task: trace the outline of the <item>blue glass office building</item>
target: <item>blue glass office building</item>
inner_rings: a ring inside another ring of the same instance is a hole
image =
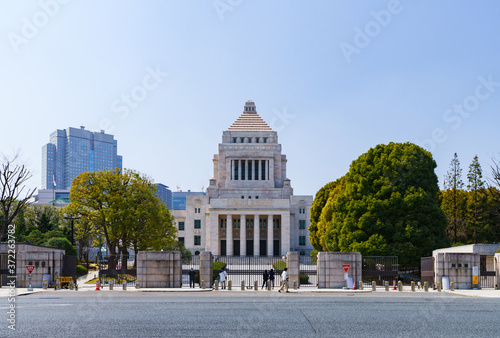
[[[117,142],[112,135],[107,134],[102,130],[99,132],[93,132],[86,130],[83,126],[79,129],[70,127],[66,129],[53,131],[50,136],[50,142],[42,147],[42,185],[41,189],[53,189],[53,179],[56,183],[55,189],[70,189],[72,180],[81,173],[86,172],[105,170],[111,170],[117,168],[122,169],[122,156],[117,155]]]

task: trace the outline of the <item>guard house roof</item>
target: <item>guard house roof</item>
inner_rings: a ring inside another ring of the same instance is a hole
[[[244,132],[248,131],[269,132],[273,131],[271,127],[259,116],[256,110],[255,103],[249,99],[245,104],[243,113],[228,129],[227,131],[232,132],[236,132],[240,131]]]

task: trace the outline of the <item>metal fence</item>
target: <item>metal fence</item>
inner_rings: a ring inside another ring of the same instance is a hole
[[[316,263],[317,257],[312,258],[311,256],[299,255],[300,265],[300,287],[307,287],[311,286],[316,287],[317,285],[317,267]]]
[[[227,278],[232,281],[234,286],[240,286],[241,281],[245,281],[245,285],[252,288],[256,280],[260,288],[263,284],[263,277],[264,271],[273,269],[274,275],[273,285],[278,287],[281,283],[281,274],[285,265],[285,264],[281,256],[267,256],[263,257],[255,256],[214,256],[214,263],[219,262],[225,263],[225,269],[228,275]],[[213,271],[218,272],[215,266]],[[216,264],[220,266],[224,264]]]
[[[193,255],[189,258],[185,259],[183,259],[182,264],[182,285],[185,286],[189,286],[190,276],[189,278],[189,273],[191,269],[192,268],[198,276],[195,280],[199,280],[199,255]]]
[[[135,286],[137,278],[137,270],[133,268],[134,260],[132,259],[128,259],[126,268],[120,265],[122,263],[120,255],[110,255],[106,256],[103,256],[100,262],[101,264],[101,269],[99,272],[99,278],[103,281],[103,285],[108,285],[110,279],[114,281],[115,285],[122,285],[124,280],[127,284],[127,286]],[[111,262],[115,262],[115,268],[111,268],[114,264],[107,264]]]
[[[395,278],[397,278],[398,274],[399,265],[397,256],[362,256],[362,276],[363,282],[370,283],[375,281],[377,285],[384,285],[385,281],[392,283]]]

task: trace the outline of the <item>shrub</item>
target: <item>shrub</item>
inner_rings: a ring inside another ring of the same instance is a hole
[[[77,272],[78,276],[86,275],[87,274],[87,270],[85,266],[81,265],[77,265]]]
[[[70,256],[76,256],[77,252],[74,246],[70,243],[68,239],[64,238],[59,238],[55,237],[57,238],[52,238],[48,240],[45,244],[47,246],[60,249],[64,249],[65,251],[65,255]]]
[[[277,271],[283,271],[286,266],[286,262],[282,261],[278,261],[274,263],[273,264],[273,269]]]
[[[299,280],[301,285],[308,284],[309,282],[309,276],[307,275],[302,275],[302,274],[299,276]]]

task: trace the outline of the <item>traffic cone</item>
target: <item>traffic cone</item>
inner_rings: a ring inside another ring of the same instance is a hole
[[[396,280],[394,280],[393,290],[396,290]]]
[[[356,290],[356,283],[354,279],[353,282],[353,290]]]
[[[99,285],[99,280],[97,280],[96,283],[96,289],[94,290],[99,291],[100,290]]]

